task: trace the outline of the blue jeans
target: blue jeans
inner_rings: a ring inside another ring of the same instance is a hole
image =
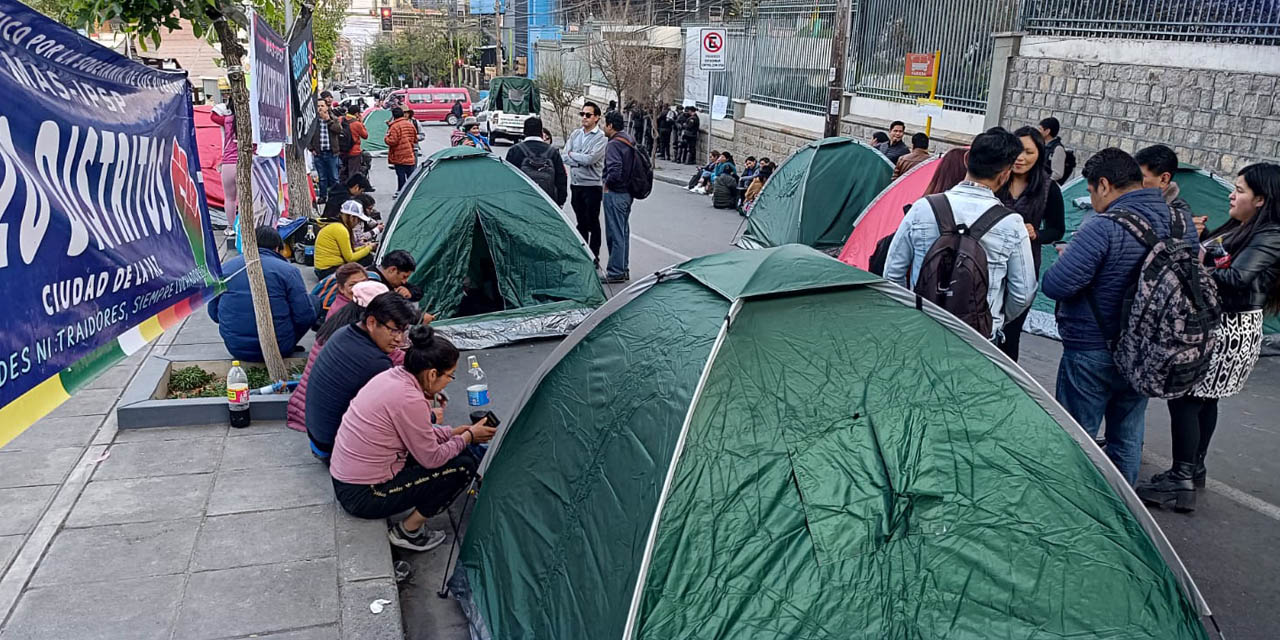
[[[327,196],[330,188],[338,181],[339,171],[339,159],[333,152],[322,152],[314,155],[314,164],[318,178],[318,192],[322,197]]]
[[[1135,390],[1116,368],[1111,353],[1106,350],[1080,350],[1064,349],[1057,376],[1056,398],[1091,437],[1096,437],[1104,417],[1106,421],[1106,454],[1130,484],[1135,484],[1138,478],[1145,427],[1145,414],[1148,398]]]
[[[606,272],[606,277],[617,277],[629,274],[629,219],[633,199],[629,194],[607,191],[603,193],[603,205],[605,216],[605,234],[609,254]]]

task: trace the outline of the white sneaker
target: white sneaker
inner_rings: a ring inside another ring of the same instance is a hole
[[[447,539],[446,532],[428,529],[425,525],[413,532],[405,531],[401,523],[397,523],[390,528],[388,532],[389,541],[394,546],[413,551],[427,551],[441,545]]]

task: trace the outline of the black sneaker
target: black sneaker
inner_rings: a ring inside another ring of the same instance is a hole
[[[605,284],[618,284],[628,282],[630,278],[628,273],[626,273],[616,276],[608,276],[601,281]]]
[[[397,523],[389,529],[388,536],[390,543],[395,546],[412,551],[427,551],[441,545],[447,538],[446,534],[442,531],[431,530],[424,525],[414,532],[405,531],[401,523]]]

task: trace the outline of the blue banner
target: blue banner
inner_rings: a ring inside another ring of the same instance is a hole
[[[98,45],[18,2],[0,0],[0,91],[7,107],[0,110],[0,333],[0,409],[145,321],[217,286],[221,271],[205,201],[196,143],[191,95],[185,72],[167,72],[146,67]]]

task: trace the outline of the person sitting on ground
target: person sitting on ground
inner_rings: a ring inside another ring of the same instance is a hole
[[[760,170],[757,160],[754,156],[747,156],[744,162],[744,167],[739,178],[738,189],[743,190],[749,186],[751,181]]]
[[[347,513],[364,519],[384,519],[412,508],[410,515],[390,528],[388,535],[392,545],[414,551],[427,551],[446,541],[445,532],[427,529],[426,520],[444,511],[473,480],[479,462],[466,450],[471,444],[490,442],[497,430],[481,422],[457,427],[436,426],[434,418],[436,411],[432,401],[455,379],[459,353],[456,347],[427,326],[413,328],[403,366],[393,367],[375,376],[353,399],[343,418],[335,443],[330,471],[337,500]]]
[[[736,174],[736,166],[734,166],[732,155],[728,152],[722,152],[718,160],[711,171],[704,173],[697,188],[693,192],[700,194],[707,195],[712,193],[714,183],[717,178],[728,168],[732,167]]]
[[[560,153],[543,139],[544,130],[542,120],[535,116],[525,120],[523,127],[524,139],[509,150],[506,155],[506,161],[524,173],[559,206],[563,206],[568,196],[567,174]]]
[[[422,318],[412,303],[391,291],[377,296],[369,302],[357,322],[338,329],[325,343],[316,359],[310,375],[305,408],[305,421],[313,455],[327,463],[341,423],[342,416],[353,398],[370,379],[393,366],[389,353],[403,346],[404,337],[410,326]]]
[[[742,207],[742,215],[748,215],[756,200],[765,185],[771,177],[774,170],[773,164],[766,164],[744,193]]]
[[[316,303],[308,293],[299,271],[278,253],[284,246],[284,242],[277,230],[267,225],[256,229],[259,256],[267,291],[277,343],[282,356],[290,356],[298,343],[315,322],[317,314]],[[226,291],[213,299],[207,305],[210,318],[219,326],[219,333],[233,358],[249,362],[264,362],[262,348],[260,344],[244,256],[238,254],[223,264],[224,273],[233,274],[226,283]]]
[[[922,132],[917,132],[911,138],[912,146],[912,150],[907,154],[898,159],[895,168],[893,176],[895,180],[903,175],[919,164],[930,158],[929,149],[929,139],[927,135]]]
[[[316,277],[322,279],[334,272],[339,266],[347,262],[356,262],[367,266],[372,264],[371,252],[378,246],[376,242],[368,244],[358,249],[353,249],[354,236],[353,229],[360,223],[372,223],[371,219],[366,215],[359,201],[350,200],[342,205],[339,221],[329,223],[321,229],[315,240],[314,267]]]
[[[733,163],[728,163],[722,172],[716,179],[713,188],[713,207],[717,209],[736,209],[738,200],[737,186],[739,181]]]
[[[687,190],[694,191],[701,183],[704,178],[709,178],[716,166],[721,160],[721,153],[716,150],[712,150],[709,155],[707,164],[695,171],[687,186]]]
[[[370,279],[364,267],[358,263],[351,262],[342,264],[332,275],[334,285],[334,293],[327,301],[319,298],[320,308],[322,316],[318,321],[323,322],[327,317],[339,311],[353,300],[353,287],[359,283]]]
[[[352,198],[351,200],[360,204],[363,212],[370,222],[357,224],[352,230],[352,244],[353,250],[357,250],[376,241],[384,227],[381,221],[381,215],[376,208],[376,201],[371,194],[363,193]]]
[[[292,392],[287,408],[286,423],[288,427],[302,432],[306,432],[306,396],[309,378],[315,362],[324,345],[339,329],[357,322],[367,306],[376,296],[389,291],[383,283],[363,280],[348,287],[351,303],[338,307],[332,311],[318,330],[297,388]],[[388,354],[394,364],[401,364],[403,360],[403,351],[397,349]],[[359,276],[363,277],[365,272],[359,265],[355,265]],[[342,274],[344,269],[340,269],[335,276]]]
[[[487,151],[491,149],[487,140],[479,134],[479,127],[478,122],[475,117],[468,116],[463,122],[459,130],[451,133],[451,146],[469,146],[483,149]]]
[[[387,285],[392,291],[413,302],[421,301],[424,294],[421,288],[411,283],[410,279],[416,268],[415,260],[408,251],[401,249],[389,251],[382,259],[379,266],[370,273],[370,277]]]
[[[327,195],[324,209],[322,215],[322,220],[339,221],[342,205],[352,198],[371,191],[371,185],[364,174],[356,174],[342,182],[335,183]]]

